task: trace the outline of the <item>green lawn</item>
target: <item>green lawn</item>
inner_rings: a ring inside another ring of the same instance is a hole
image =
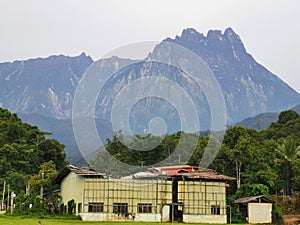
[[[38,221],[40,220],[42,223],[42,225],[93,225],[113,225],[117,224],[124,225],[157,225],[161,224],[166,225],[170,225],[173,223],[159,223],[139,222],[88,222],[77,220],[73,220],[53,219],[40,219],[37,218],[25,219],[18,217],[1,217],[0,215],[0,225],[38,225]]]

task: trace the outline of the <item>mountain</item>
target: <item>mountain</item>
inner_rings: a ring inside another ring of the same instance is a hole
[[[101,82],[105,82],[97,96],[82,96],[75,107],[79,113],[76,118],[97,118],[97,128],[104,127],[100,133],[102,141],[111,136],[113,132],[125,127],[126,123],[119,121],[123,113],[130,107],[128,120],[133,133],[145,135],[152,131],[158,134],[173,133],[179,130],[192,131],[209,129],[212,124],[212,117],[216,114],[226,113],[226,124],[232,125],[246,118],[267,112],[273,112],[277,113],[290,108],[300,103],[300,94],[295,91],[274,74],[269,71],[255,60],[246,50],[241,38],[231,28],[227,28],[224,32],[219,30],[210,30],[205,36],[194,29],[190,28],[183,30],[180,36],[172,38],[167,38],[157,45],[151,53],[142,61],[113,57],[94,62],[92,58],[84,53],[75,57],[61,55],[13,62],[0,63],[0,107],[6,108],[15,113],[21,114],[25,122],[33,123],[46,130],[52,132],[53,136],[67,146],[69,159],[78,154],[72,129],[71,116],[76,91],[90,89],[90,87],[78,85],[84,74],[94,69],[100,76],[92,82],[94,88],[101,88]],[[194,75],[199,73],[199,65],[194,61],[198,56],[203,62],[202,69],[208,67],[219,84],[213,87],[205,77],[200,77],[197,83],[186,71]],[[218,98],[217,89],[218,85],[224,99],[226,109],[215,112],[211,108],[211,103]],[[272,114],[266,114],[259,126],[263,127],[273,120]],[[195,110],[201,126],[197,126],[192,110]],[[125,90],[132,95],[130,101],[125,98],[126,94]],[[111,74],[105,81],[101,74]],[[177,52],[178,46],[186,50]],[[157,130],[152,125],[159,125]],[[156,78],[156,82],[152,82],[152,78]],[[142,95],[150,92],[148,96]],[[117,120],[114,124],[112,118]],[[118,100],[118,104],[113,104]]]
[[[227,124],[232,125],[245,118],[266,112],[279,112],[292,107],[300,102],[300,95],[283,81],[260,64],[247,52],[239,36],[230,27],[223,32],[219,30],[210,30],[206,36],[190,28],[183,30],[181,35],[174,38],[167,38],[155,47],[145,60],[137,63],[130,63],[124,67],[120,66],[124,59],[114,58],[110,68],[115,65],[112,75],[106,83],[104,88],[97,100],[97,116],[109,121],[111,120],[112,108],[113,104],[121,95],[123,89],[138,81],[140,86],[136,87],[135,94],[142,92],[159,93],[154,89],[158,86],[158,90],[173,89],[160,82],[148,84],[147,78],[155,78],[164,77],[178,85],[177,89],[181,88],[185,90],[194,104],[200,119],[201,129],[208,129],[211,125],[211,116],[210,103],[207,94],[203,88],[199,88],[191,76],[187,76],[179,69],[169,65],[171,63],[178,65],[182,68],[189,68],[191,74],[198,74],[197,66],[192,64],[194,57],[188,56],[183,52],[175,50],[177,45],[184,47],[202,59],[213,73],[219,84],[225,101],[226,107]],[[181,128],[180,116],[173,105],[158,98],[149,97],[136,102],[129,117],[131,127],[135,133],[147,132],[151,118],[160,117],[164,119],[167,127],[167,132],[175,132]],[[100,60],[95,67],[101,71],[105,71],[106,66]],[[184,98],[175,93],[179,105],[186,106]],[[204,77],[202,84],[207,83]],[[89,101],[84,98],[83,102]],[[166,63],[157,63],[161,61]]]
[[[80,79],[87,68],[91,65],[93,61],[91,57],[87,56],[84,53],[76,57],[70,57],[62,55],[45,58],[30,59],[25,61],[16,61],[12,63],[0,63],[0,107],[6,108],[13,112],[31,113],[38,114],[53,118],[70,118],[74,93]]]
[[[296,106],[291,109],[296,112],[300,115],[300,104],[296,105]]]
[[[234,32],[232,28],[227,28],[223,34],[220,30],[210,30],[206,37],[193,29],[187,29],[183,30],[182,34],[174,39],[167,38],[166,40],[175,43],[189,49],[202,58],[207,63],[219,82],[225,98],[228,114],[230,124],[237,122],[247,117],[256,115],[265,112],[278,112],[292,107],[300,102],[299,94],[280,79],[256,61],[246,50],[239,36]]]
[[[184,78],[178,71],[172,71],[169,67],[159,66],[150,60],[163,53],[165,58],[171,57],[172,52],[164,49],[164,43],[174,43],[192,51],[197,55],[207,64],[214,74],[220,85],[225,99],[228,119],[227,124],[233,124],[245,118],[266,112],[278,112],[292,107],[300,102],[300,95],[275,75],[258,63],[246,50],[240,38],[230,27],[223,32],[219,30],[210,30],[206,36],[191,28],[183,30],[182,34],[173,38],[168,38],[161,42],[146,59],[144,63],[135,64],[134,68],[129,68],[113,80],[107,85],[107,89],[114,88],[115,94],[127,84],[141,77],[146,77],[158,72],[162,73],[188,91],[192,88],[192,81]],[[70,118],[74,94],[79,81],[86,70],[93,62],[92,58],[83,53],[78,57],[70,57],[62,55],[45,58],[40,58],[23,61],[16,61],[12,63],[0,63],[0,106],[15,112],[32,113],[40,114],[52,118]],[[115,71],[123,65],[133,60],[114,57],[109,59],[104,59],[99,62],[100,69],[104,71]],[[203,90],[192,96],[193,100],[199,103],[198,110],[203,110],[204,115],[209,114],[209,109],[200,105],[206,101]],[[110,109],[101,107],[105,112],[98,112],[101,116],[109,114]],[[184,61],[184,57],[177,56],[180,60]],[[110,104],[107,97],[105,104]]]
[[[272,123],[277,121],[280,113],[278,113],[272,112],[274,113],[268,112],[270,113],[262,113],[253,117],[250,117],[243,120],[237,123],[236,125],[242,126],[247,128],[251,128],[257,130],[257,131],[265,129]],[[290,109],[294,111],[297,112],[300,116],[300,104],[299,104],[294,107]]]

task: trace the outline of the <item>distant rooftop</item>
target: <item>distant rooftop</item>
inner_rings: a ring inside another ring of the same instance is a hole
[[[151,171],[155,173],[159,173],[161,170],[166,175],[170,176],[179,175],[185,173],[190,173],[196,171],[198,171],[199,167],[197,166],[181,165],[177,165],[179,166],[171,166],[159,167],[155,168],[155,167],[148,168],[149,171]]]
[[[258,195],[260,196],[255,196],[243,198],[240,198],[234,201],[234,203],[239,204],[252,202],[257,203],[272,203],[273,201],[267,198],[263,195]]]
[[[152,167],[147,170],[148,171],[139,172],[120,178],[123,179],[155,179],[158,177],[172,177],[197,179],[216,180],[235,180],[235,178],[219,174],[217,174],[214,170],[207,168],[203,168],[198,166],[182,165],[176,166]],[[59,183],[71,172],[73,172],[79,176],[90,177],[105,178],[108,176],[104,173],[100,173],[90,169],[86,168],[80,168],[70,165],[68,165],[59,173],[55,179],[55,183]]]
[[[79,168],[72,165],[67,165],[56,177],[54,182],[57,183],[61,183],[62,180],[71,172],[73,172],[78,175],[83,176],[103,177],[107,176],[106,175],[105,173],[100,173],[95,171],[91,169]]]

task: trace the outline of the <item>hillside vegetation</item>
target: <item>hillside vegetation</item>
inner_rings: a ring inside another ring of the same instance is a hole
[[[215,169],[218,173],[235,177],[237,181],[232,181],[227,191],[229,205],[237,198],[263,194],[269,196],[276,196],[281,210],[286,213],[299,213],[300,171],[300,116],[295,111],[289,110],[280,113],[278,120],[270,125],[267,129],[259,131],[238,126],[228,128],[221,143],[211,137],[210,132],[201,132],[199,137],[195,134],[186,134],[181,131],[161,137],[149,135],[144,137],[137,135],[125,146],[121,140],[125,138],[121,132],[116,133],[111,140],[107,140],[106,151],[99,151],[90,163],[93,168],[111,175],[126,175],[137,171],[133,169],[122,170],[117,174],[112,173],[119,170],[115,160],[139,167],[139,170],[144,170],[148,167],[171,156],[165,163],[170,165],[181,164],[198,165],[210,140],[210,147],[215,146],[219,151],[215,159],[209,167]],[[60,213],[59,197],[51,191],[56,188],[52,182],[59,170],[63,168],[66,163],[65,159],[64,146],[55,140],[46,138],[47,133],[41,131],[36,127],[22,122],[16,114],[11,114],[8,110],[0,109],[0,181],[10,185],[10,190],[15,191],[19,197],[15,198],[17,203],[16,212],[28,211],[30,202],[35,204],[29,212]],[[136,151],[141,142],[147,141],[151,147],[153,142],[159,144],[150,151]],[[39,197],[41,184],[46,194],[42,202]],[[30,195],[25,195],[25,185],[30,185]],[[195,149],[191,157],[187,157],[191,148]],[[180,139],[180,153],[175,151]],[[193,144],[194,139],[198,141]]]
[[[30,192],[35,195],[38,193],[41,182],[45,183],[45,191],[49,191],[46,187],[51,184],[51,179],[57,174],[57,170],[61,169],[66,165],[65,157],[64,146],[56,140],[46,138],[49,133],[44,132],[35,127],[21,121],[16,114],[12,114],[8,110],[0,108],[0,186],[5,183],[6,192],[13,191],[19,197],[25,194],[26,188],[30,187]],[[42,181],[42,172],[44,180]],[[39,181],[32,182],[37,179]],[[38,179],[34,178],[37,175]]]
[[[216,170],[219,173],[228,175],[237,178],[236,182],[232,183],[230,190],[231,195],[241,187],[256,184],[261,184],[266,186],[272,194],[279,193],[290,194],[294,192],[300,191],[300,147],[300,117],[295,111],[289,110],[281,113],[277,122],[272,123],[266,130],[258,131],[240,126],[229,127],[226,132],[222,144],[215,140],[211,141],[210,145],[220,146],[219,151],[213,162],[209,167]],[[195,140],[196,135],[179,132],[175,134],[167,135],[162,140],[160,144],[150,151],[141,151],[135,150],[141,141],[148,141],[149,145],[153,142],[157,142],[158,137],[149,135],[146,137],[137,136],[125,146],[122,142],[124,135],[120,132],[115,134],[114,138],[108,141],[106,149],[111,157],[105,158],[108,155],[101,151],[96,159],[92,161],[96,168],[102,165],[102,167],[97,169],[110,173],[110,168],[115,168],[114,158],[127,164],[138,166],[143,162],[144,167],[150,166],[165,159],[173,153],[178,144],[179,139],[181,139],[180,154],[176,153],[171,157],[172,161],[168,161],[165,163],[174,164],[182,163],[192,165],[199,165],[204,152],[211,137],[208,132],[202,132],[195,146],[192,145],[192,141]],[[191,157],[186,161],[179,162],[180,158],[184,159],[191,147],[195,149]],[[135,171],[120,171],[120,175],[123,173],[130,173]]]

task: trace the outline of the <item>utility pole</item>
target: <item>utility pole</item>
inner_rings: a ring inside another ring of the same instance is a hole
[[[42,172],[42,177],[41,186],[40,193],[40,197],[43,198],[43,184],[44,176],[44,172]]]
[[[5,209],[4,208],[4,204],[5,192],[6,184],[6,180],[4,180],[3,192],[2,201],[1,210]]]
[[[8,209],[10,201],[10,193],[9,195],[10,190],[10,186],[8,183],[8,187],[7,198],[7,209]]]
[[[11,208],[10,206],[11,215],[13,215],[14,205],[14,200],[15,196],[16,196],[14,192],[11,192]]]
[[[30,195],[30,186],[29,181],[27,186],[26,184],[26,189],[25,192],[26,190],[26,195]]]

